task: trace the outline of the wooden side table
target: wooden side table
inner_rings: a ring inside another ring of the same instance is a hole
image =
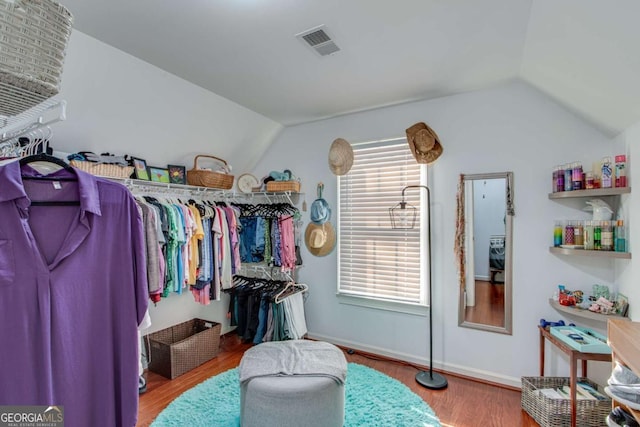
[[[611,354],[593,353],[585,353],[574,349],[567,344],[553,336],[550,331],[545,328],[538,326],[540,334],[539,336],[540,344],[540,376],[544,376],[545,338],[565,353],[569,355],[570,361],[570,388],[571,410],[571,426],[576,427],[576,416],[577,402],[576,398],[577,372],[578,359],[582,361],[582,376],[587,377],[587,360],[611,362],[612,358]]]

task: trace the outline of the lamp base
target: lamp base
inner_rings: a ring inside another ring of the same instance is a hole
[[[427,388],[437,390],[446,388],[448,385],[447,379],[440,374],[432,371],[419,371],[415,378],[418,383],[423,386]]]

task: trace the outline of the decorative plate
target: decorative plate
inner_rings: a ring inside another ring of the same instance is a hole
[[[260,184],[257,178],[251,174],[247,173],[242,175],[237,178],[237,186],[239,191],[243,193],[251,193],[255,187],[259,187]]]

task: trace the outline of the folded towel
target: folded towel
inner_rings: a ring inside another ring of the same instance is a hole
[[[330,343],[306,340],[291,340],[276,342],[266,342],[253,347],[246,351],[242,358],[239,368],[240,383],[245,383],[256,377],[296,375],[305,376],[324,376],[334,379],[338,384],[343,384],[346,379],[347,365],[344,355],[338,348]]]

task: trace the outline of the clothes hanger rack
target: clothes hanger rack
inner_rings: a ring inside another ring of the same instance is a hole
[[[282,290],[275,296],[274,301],[276,304],[280,304],[283,300],[292,295],[299,293],[308,291],[308,285],[300,283],[288,282],[284,289]]]

